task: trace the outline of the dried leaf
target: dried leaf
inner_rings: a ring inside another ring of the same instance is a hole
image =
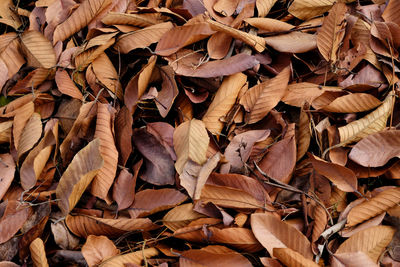
[[[104,159],[104,163],[94,178],[92,183],[91,192],[93,195],[103,199],[106,199],[108,192],[110,188],[113,183],[116,173],[118,161],[118,152],[115,146],[113,132],[112,124],[114,112],[112,108],[107,104],[97,103],[97,118],[96,125],[95,138],[98,138],[100,141],[100,146],[99,148],[101,157]]]
[[[54,51],[53,47],[49,40],[44,37],[40,32],[34,31],[25,31],[21,36],[21,42],[22,46],[27,54],[28,61],[28,65],[39,68],[51,68],[55,66],[57,62],[56,55]]]
[[[112,0],[85,0],[67,19],[56,27],[54,32],[53,41],[53,45],[59,41],[63,41],[89,24],[90,21],[98,14],[110,4],[111,4]]]
[[[184,204],[177,206],[169,211],[162,219],[163,223],[166,227],[172,231],[175,231],[188,225],[191,221],[204,217],[205,216],[193,210],[193,204],[191,203],[186,203],[188,204]]]
[[[294,0],[290,6],[288,10],[291,14],[298,18],[303,20],[307,20],[311,18],[316,16],[321,15],[330,9],[335,2],[334,0],[318,1],[320,0]]]
[[[253,253],[261,250],[263,247],[258,241],[255,237],[251,230],[246,228],[236,228],[232,227],[228,228],[220,229],[216,227],[210,227],[211,236],[210,241],[213,242],[224,244],[239,250],[240,251],[244,251],[249,253]]]
[[[381,254],[392,239],[395,231],[392,227],[388,226],[375,226],[366,229],[355,234],[348,239],[340,245],[335,254],[350,252],[363,252],[368,256],[375,262],[377,262]]]
[[[10,78],[19,71],[21,67],[26,61],[23,55],[20,51],[21,51],[21,44],[19,39],[16,33],[13,32],[9,33],[0,35],[0,58],[4,63],[7,67],[8,71],[8,78]]]
[[[128,211],[132,218],[145,217],[160,211],[166,210],[178,205],[185,201],[188,197],[177,190],[168,188],[158,190],[154,189],[147,189],[136,193],[134,202],[130,207]]]
[[[256,5],[259,17],[264,17],[266,16],[277,1],[278,0],[256,0]]]
[[[398,146],[400,135],[400,131],[394,130],[390,130],[368,135],[357,143],[352,149],[349,154],[349,158],[355,162],[365,167],[379,167],[385,165],[391,158],[400,156],[400,151]]]
[[[59,91],[64,94],[80,100],[84,98],[81,92],[77,87],[73,81],[71,79],[67,71],[62,69],[58,69],[56,72],[55,77],[55,81],[57,85]]]
[[[148,249],[143,249],[138,251],[120,255],[115,256],[101,263],[99,266],[116,267],[120,267],[125,266],[130,263],[137,265],[141,265],[142,261],[155,256],[159,253],[157,249],[155,248],[146,248]]]
[[[274,49],[280,52],[289,53],[304,53],[312,50],[317,48],[317,36],[310,34],[299,32],[289,32],[291,33],[274,36],[264,38],[266,44],[270,46]]]
[[[359,252],[338,253],[340,254],[336,253],[333,255],[332,262],[332,267],[354,267],[362,265],[362,266],[367,267],[378,267],[378,265],[372,261],[370,257],[368,257],[365,253],[358,251]]]
[[[173,137],[174,144],[174,148],[177,156],[177,160],[175,164],[175,167],[178,173],[181,174],[184,166],[189,159],[199,164],[203,164],[207,159],[206,154],[208,147],[209,142],[209,138],[204,123],[199,120],[193,119],[190,121],[184,122],[175,129]]]
[[[0,174],[1,172],[0,179],[0,200],[2,200],[4,195],[8,190],[14,178],[15,168],[16,167],[13,159],[11,155],[12,154],[0,154]]]
[[[241,97],[240,102],[248,113],[246,115],[246,120],[249,124],[257,122],[266,116],[279,102],[285,94],[288,83],[290,76],[291,71],[289,66],[283,70],[275,77],[265,82],[259,84],[251,88]]]
[[[30,245],[29,247],[31,252],[32,261],[33,261],[35,267],[47,267],[49,266],[47,261],[45,249],[42,239],[38,238],[36,238]]]
[[[82,247],[82,253],[85,259],[89,266],[96,266],[102,262],[113,256],[118,255],[120,252],[116,247],[113,242],[104,236],[99,236],[89,235],[85,243]]]
[[[63,174],[56,189],[56,195],[59,200],[58,205],[64,215],[67,215],[74,207],[92,180],[103,166],[103,159],[100,152],[100,139],[95,139],[84,148],[77,153],[68,167]]]
[[[382,130],[386,127],[387,120],[390,114],[391,114],[393,97],[392,95],[388,95],[381,105],[375,110],[364,117],[358,120],[352,122],[344,126],[338,128],[340,137],[340,144],[344,145],[349,143],[358,141],[367,136],[374,133],[378,132]]]
[[[336,3],[330,10],[328,16],[325,18],[321,28],[318,33],[317,38],[317,45],[318,49],[326,61],[333,63],[335,63],[338,57],[337,53],[340,44],[343,38],[345,33],[344,29],[346,25],[345,17],[347,10],[347,6],[343,3]]]
[[[18,157],[19,157],[29,150],[34,146],[41,136],[42,132],[42,123],[41,119],[40,114],[36,113],[33,113],[29,120],[27,122],[22,132],[19,140],[18,153]]]
[[[113,199],[117,202],[118,206],[118,210],[122,210],[127,208],[131,205],[134,200],[135,194],[135,189],[137,174],[139,170],[139,168],[138,167],[136,173],[135,171],[135,176],[131,174],[128,170],[125,169],[121,170],[121,171],[114,184],[113,189]]]
[[[289,248],[299,253],[308,259],[312,259],[311,245],[307,238],[303,234],[293,227],[277,218],[273,215],[257,213],[251,214],[251,227],[254,234],[261,244],[266,248],[270,255],[274,255],[273,249],[278,248]]]
[[[224,127],[224,123],[220,121],[227,115],[227,114],[236,102],[236,99],[241,88],[245,85],[246,81],[246,77],[243,73],[239,73],[226,77],[214,97],[213,101],[210,105],[202,120],[209,131],[214,134],[219,135]]]
[[[30,207],[20,205],[18,201],[13,200],[9,200],[2,216],[0,219],[0,245],[11,239],[20,229],[24,224],[28,218],[30,214]]]
[[[358,224],[378,215],[399,204],[400,202],[400,188],[392,188],[379,193],[379,194],[364,202],[351,209],[349,214],[347,218],[347,226],[353,226]]]
[[[315,267],[320,266],[311,260],[306,258],[301,254],[289,248],[274,248],[273,251],[273,255],[280,261],[287,266],[306,267]]]
[[[101,53],[92,63],[92,69],[100,83],[114,94],[120,99],[124,99],[123,98],[122,88],[119,79],[119,75],[114,67],[114,66],[108,57],[105,53]]]

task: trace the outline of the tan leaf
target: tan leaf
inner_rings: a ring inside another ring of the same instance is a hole
[[[15,168],[15,164],[11,154],[0,154],[0,171],[1,175],[0,184],[0,201],[8,190],[14,178]]]
[[[157,58],[155,55],[149,58],[148,62],[128,83],[125,89],[124,98],[124,102],[126,106],[132,114],[136,107],[136,103],[145,92],[147,88],[151,78]]]
[[[21,184],[24,189],[27,190],[31,188],[35,185],[45,166],[50,156],[53,147],[56,143],[57,136],[55,136],[52,130],[48,130],[45,135],[36,147],[32,149],[25,159],[20,169],[20,174]],[[54,127],[56,132],[58,131],[58,123],[56,123]]]
[[[312,164],[316,171],[327,178],[333,183],[341,190],[347,192],[354,192],[357,188],[357,178],[353,171],[345,167],[338,164],[327,162],[315,156],[309,155]]]
[[[98,14],[110,4],[111,4],[112,0],[85,0],[78,8],[74,10],[72,14],[63,22],[57,26],[54,32],[53,41],[53,45],[59,41],[63,41],[89,24],[90,21]]]
[[[375,262],[377,262],[380,256],[392,239],[395,232],[395,229],[389,226],[383,226],[381,225],[368,228],[353,235],[348,239],[341,244],[337,250],[335,254],[350,252],[363,252],[368,256]]]
[[[278,0],[256,0],[256,5],[259,17],[264,17],[266,16],[277,1]]]
[[[14,145],[18,152],[19,146],[19,141],[22,134],[24,128],[26,124],[34,112],[34,103],[32,102],[28,102],[28,103],[16,110],[16,113],[14,117],[13,131],[13,135]]]
[[[0,17],[10,22],[8,25],[12,26],[16,31],[21,25],[21,21],[19,16],[15,12],[17,9],[13,3],[13,1],[11,0],[5,0],[0,2]]]
[[[168,56],[176,52],[182,48],[188,45],[192,44],[196,42],[204,39],[214,33],[210,28],[209,24],[205,22],[200,22],[187,25],[179,26],[173,28],[165,33],[161,38],[157,44],[156,48],[155,53],[162,56]]]
[[[72,216],[68,215],[66,218],[66,223],[71,232],[77,236],[85,238],[90,235],[104,235],[111,238],[118,237],[125,233],[132,231],[147,231],[152,230],[157,228],[150,219],[146,218],[128,219],[129,218],[113,219],[106,219],[89,216],[80,215],[76,216]]]
[[[324,1],[316,0],[294,0],[290,6],[288,10],[291,14],[300,19],[305,20],[321,15],[330,9],[331,7],[335,2],[335,0],[322,0]]]
[[[0,57],[7,67],[8,71],[8,78],[10,78],[19,71],[22,65],[26,62],[25,58],[21,52],[20,53],[21,47],[20,40],[15,32],[12,32],[0,35]]]
[[[112,267],[121,267],[125,266],[130,263],[137,265],[141,265],[143,260],[153,257],[158,255],[159,251],[155,248],[148,248],[137,251],[121,255],[119,255],[115,256],[103,262],[99,265],[99,267],[103,266]]]
[[[34,31],[25,31],[21,36],[21,42],[22,46],[27,54],[28,61],[28,65],[39,68],[51,68],[56,65],[57,61],[55,52],[51,43],[48,39],[43,36],[40,32]]]
[[[173,140],[175,152],[177,156],[177,160],[175,164],[175,167],[178,173],[181,174],[184,166],[189,159],[199,164],[205,163],[207,159],[206,154],[208,147],[209,142],[209,138],[204,124],[202,121],[195,119],[190,120],[181,124],[175,129],[173,136]]]
[[[61,248],[66,250],[75,249],[79,246],[79,242],[80,242],[79,238],[72,234],[68,229],[65,223],[65,221],[61,221],[57,223],[51,223],[51,231],[53,235],[55,243]],[[62,216],[60,212],[60,216]],[[61,217],[62,218],[57,218],[59,219],[63,218]]]
[[[57,85],[58,89],[61,93],[80,100],[84,98],[81,92],[77,87],[73,81],[71,79],[67,71],[62,69],[58,69],[56,72],[55,77],[55,81]]]
[[[362,112],[370,110],[378,106],[382,103],[371,94],[363,93],[353,93],[355,94],[350,94],[342,96],[337,98],[328,105],[323,107],[323,110],[330,112],[347,113],[351,113]]]
[[[306,258],[301,254],[289,248],[274,248],[273,251],[273,256],[274,256],[286,266],[307,267],[315,267],[320,266],[311,260]]]
[[[239,1],[237,0],[218,0],[213,6],[214,11],[217,12],[222,15],[228,17],[233,15],[235,11]]]
[[[18,201],[12,200],[8,200],[7,205],[1,218],[0,219],[0,245],[11,239],[20,229],[24,224],[28,218],[30,214],[30,207],[22,206]]]
[[[320,236],[324,231],[327,225],[328,221],[327,215],[325,209],[319,205],[316,205],[314,208],[313,212],[314,222],[311,240],[312,242],[316,242]]]
[[[266,44],[270,46],[274,49],[280,52],[289,53],[304,53],[312,50],[317,47],[317,37],[311,34],[300,32],[290,32],[290,33],[273,36],[267,37],[264,38]]]
[[[345,17],[347,10],[347,6],[343,3],[336,3],[331,9],[327,17],[325,17],[324,21],[321,28],[318,32],[317,39],[317,45],[318,49],[326,61],[333,63],[337,62],[337,53],[341,42],[344,37],[345,32],[344,29],[346,25]]]
[[[81,250],[84,257],[89,266],[96,266],[105,260],[120,253],[119,249],[117,249],[113,242],[105,236],[101,236],[89,235],[86,241]]]
[[[270,255],[274,255],[273,251],[275,247],[276,248],[289,248],[299,253],[308,259],[312,259],[313,256],[310,243],[306,237],[302,233],[292,226],[282,221],[273,215],[267,214],[255,213],[251,215],[251,227],[254,234],[261,244],[266,248]]]
[[[361,139],[371,134],[378,132],[382,130],[386,127],[387,120],[390,114],[391,114],[393,97],[392,95],[388,95],[382,104],[375,110],[364,117],[358,120],[352,122],[344,126],[338,128],[340,137],[340,144],[343,145],[353,142],[359,141]]]
[[[102,54],[103,54],[106,49],[112,46],[115,42],[115,38],[111,38],[108,42],[102,45],[90,48],[86,50],[83,48],[77,51],[73,59],[74,59],[74,63],[77,71],[83,71],[87,67],[98,57]]]
[[[42,123],[41,119],[40,114],[36,113],[33,113],[29,120],[27,122],[22,132],[19,140],[18,153],[18,157],[19,157],[29,150],[34,146],[41,136],[42,132]]]
[[[400,149],[399,145],[400,141],[400,131],[396,130],[389,130],[369,135],[361,140],[354,146],[350,152],[349,157],[351,159],[355,162],[365,167],[379,167],[385,165],[391,158],[396,157],[400,157]]]
[[[205,126],[210,132],[219,136],[225,124],[221,121],[227,114],[236,102],[236,99],[241,88],[245,85],[247,78],[243,73],[238,73],[230,76],[225,77],[220,87],[215,95],[213,100],[204,116],[203,115],[202,121],[204,122]]]
[[[216,227],[210,227],[209,230],[212,234],[210,240],[212,242],[224,244],[239,250],[240,251],[244,251],[249,253],[253,253],[261,250],[263,247],[258,241],[250,229],[244,228],[233,227],[220,229]]]
[[[157,20],[157,18],[159,14],[130,14],[113,12],[109,12],[102,20],[103,23],[107,25],[131,25],[141,27],[146,27],[154,25],[159,24],[159,20]]]
[[[321,85],[305,82],[301,83],[295,83],[289,84],[286,93],[282,99],[283,102],[289,105],[300,107],[302,107],[303,103],[306,102],[310,104],[314,101],[313,100],[327,91],[339,92],[342,91],[342,87],[324,86],[319,86]]]
[[[390,0],[385,8],[385,9],[382,15],[383,19],[387,22],[393,22],[397,24],[398,25],[400,25],[400,17],[399,19],[400,6],[399,2],[395,0]]]
[[[368,257],[365,253],[358,251],[359,252],[354,252],[336,253],[333,255],[331,265],[333,267],[355,267],[359,266],[368,267],[378,267],[378,265],[372,261],[370,257]]]
[[[279,102],[282,98],[286,92],[291,71],[289,66],[284,69],[276,76],[269,80],[252,87],[242,96],[240,100],[240,104],[243,105],[248,114],[246,114],[246,119],[247,123],[253,123],[257,122],[266,116]]]
[[[139,48],[144,48],[149,46],[150,44],[158,42],[164,34],[173,28],[173,24],[170,22],[164,22],[166,23],[161,23],[154,25],[128,33],[124,34],[119,37],[117,42],[115,43],[114,48],[118,50],[122,53],[128,53],[132,50]],[[133,13],[129,15],[134,15]],[[129,14],[124,14],[127,15]]]
[[[192,221],[205,216],[195,211],[193,211],[193,204],[191,203],[186,203],[188,204],[183,204],[176,207],[172,209],[164,216],[162,220],[164,225],[169,229],[172,231],[175,231],[189,224]]]
[[[209,19],[207,19],[208,24],[210,25],[211,29],[216,31],[223,32],[237,39],[242,41],[248,45],[254,48],[257,52],[261,52],[265,50],[266,45],[265,40],[261,37],[242,31],[213,20]]]
[[[226,56],[229,51],[231,43],[233,38],[229,35],[223,32],[217,32],[212,35],[209,39],[207,43],[207,51],[210,58],[215,59],[222,59]]]
[[[118,206],[118,210],[126,209],[131,205],[134,200],[135,194],[135,188],[137,176],[139,170],[141,165],[141,161],[138,169],[136,164],[134,168],[135,174],[133,175],[126,169],[121,170],[121,171],[113,186],[113,199],[117,202]]]
[[[118,161],[118,152],[115,146],[113,134],[112,123],[112,118],[113,114],[112,107],[108,104],[103,104],[99,102],[97,105],[97,118],[96,125],[95,138],[98,138],[100,141],[100,154],[104,161],[104,165],[100,169],[97,174],[93,179],[93,181],[91,189],[91,193],[99,198],[106,199],[109,190],[115,179]]]
[[[353,226],[365,221],[382,213],[395,206],[399,205],[400,201],[400,188],[391,188],[393,189],[388,189],[382,192],[368,200],[358,205],[352,209],[350,211],[347,218],[347,226]]]
[[[290,24],[276,19],[262,17],[262,18],[251,17],[253,18],[248,18],[244,20],[244,21],[248,23],[252,26],[258,28],[260,32],[276,32],[289,31],[294,28],[294,26]],[[265,0],[268,1],[272,1],[270,0]]]
[[[260,208],[264,206],[264,204],[249,193],[248,193],[243,190],[230,187],[206,184],[203,188],[201,194],[200,200],[205,203],[211,202],[218,206],[230,208],[245,209],[256,209]]]
[[[105,53],[101,53],[92,63],[92,67],[95,74],[100,83],[114,94],[120,99],[122,100],[123,96],[122,89],[119,79],[119,76],[111,61]]]
[[[248,259],[242,255],[236,252],[225,247],[219,246],[209,246],[199,250],[193,249],[186,251],[182,253],[179,259],[179,266],[184,267],[193,267],[208,266],[231,267],[248,267],[253,266]]]
[[[59,200],[57,204],[65,216],[72,210],[79,200],[85,190],[95,176],[103,166],[103,159],[100,152],[100,140],[97,138],[91,142],[84,148],[77,153],[70,164],[61,177],[56,190],[56,195]]]
[[[310,144],[311,138],[310,120],[309,116],[306,111],[305,112],[303,107],[300,111],[299,120],[297,124],[298,125],[298,129],[296,132],[297,149],[296,158],[297,161],[301,159],[304,156],[308,149]]]
[[[132,218],[145,217],[160,211],[166,210],[178,205],[185,201],[187,198],[187,196],[175,189],[169,188],[164,188],[162,189],[148,189],[140,191],[136,193],[134,202],[130,207],[128,211]]]
[[[32,260],[35,267],[47,267],[49,266],[47,261],[45,249],[42,239],[38,238],[37,238],[33,241],[32,241],[29,247],[31,254]]]
[[[0,125],[0,144],[9,143],[11,142],[12,129],[13,121],[11,120],[9,121],[1,122]]]

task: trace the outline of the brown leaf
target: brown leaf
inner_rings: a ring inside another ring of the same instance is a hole
[[[273,251],[273,255],[278,258],[279,262],[280,261],[287,266],[310,267],[315,267],[320,266],[311,260],[306,258],[301,254],[289,248],[274,248]]]
[[[263,247],[258,241],[255,237],[251,230],[246,228],[240,228],[232,227],[228,228],[220,229],[216,227],[210,227],[209,229],[212,235],[211,236],[210,241],[213,242],[224,244],[239,250],[240,251],[244,251],[249,253],[253,253],[261,250]]]
[[[63,41],[89,24],[89,22],[112,2],[111,0],[85,0],[67,19],[56,27],[54,32],[53,41],[53,45],[59,41]]]
[[[131,205],[134,200],[135,194],[135,188],[137,176],[141,164],[140,162],[139,167],[136,167],[136,171],[134,176],[129,171],[125,169],[121,170],[120,174],[119,175],[115,181],[113,188],[113,199],[117,202],[118,206],[118,210],[122,210],[127,208]],[[139,165],[134,165],[137,166]]]
[[[174,145],[175,152],[177,156],[177,160],[175,164],[175,167],[178,173],[181,174],[184,166],[189,159],[201,165],[207,161],[206,153],[208,148],[209,143],[209,139],[205,125],[202,121],[194,119],[190,120],[181,124],[175,129],[173,137]]]
[[[149,248],[143,249],[138,251],[120,255],[115,256],[105,261],[98,266],[102,267],[100,266],[115,267],[126,266],[131,263],[135,264],[135,266],[141,265],[142,261],[155,256],[159,253],[157,249],[153,247],[154,248]]]
[[[155,53],[162,56],[168,56],[176,52],[182,48],[186,46],[196,42],[205,39],[215,32],[211,29],[208,23],[204,22],[197,23],[193,23],[188,25],[178,26],[171,29],[163,35],[157,44],[156,48]]]
[[[165,188],[160,190],[152,189],[148,189],[137,192],[135,196],[135,200],[128,210],[130,215],[132,218],[145,217],[160,211],[166,210],[178,205],[185,201],[188,197],[175,189]]]
[[[248,259],[236,252],[227,248],[219,246],[209,246],[199,250],[193,249],[183,252],[180,257],[179,262],[179,266],[186,267],[205,266],[209,265],[212,266],[231,267],[248,266],[252,266]]]
[[[41,68],[39,67],[46,68],[52,68],[57,62],[56,55],[54,51],[53,47],[50,41],[43,36],[40,32],[34,31],[25,31],[21,36],[21,43],[23,48],[27,55],[28,61],[28,65],[34,67]]]
[[[133,133],[132,141],[135,146],[144,157],[144,164],[146,168],[144,172],[141,174],[140,178],[150,183],[160,185],[171,184],[175,183],[174,175],[175,175],[174,163],[170,155],[167,150],[154,135],[149,133],[146,129],[142,128],[140,129],[135,129]]]
[[[162,77],[161,91],[158,92],[158,96],[156,98],[156,105],[162,117],[165,118],[168,114],[179,92],[175,79],[175,75],[174,72],[170,66],[164,66],[159,68],[161,77]]]
[[[321,1],[317,0],[294,0],[288,9],[289,13],[302,20],[307,20],[316,16],[321,15],[330,9],[335,2],[334,0]]]
[[[47,261],[45,249],[42,239],[38,238],[37,238],[30,244],[30,248],[32,260],[34,262],[34,266],[41,267],[47,267],[49,266]]]
[[[241,97],[240,102],[248,113],[246,115],[246,120],[249,124],[257,122],[266,116],[279,102],[285,94],[286,90],[289,80],[291,71],[289,66],[288,66],[276,76],[269,80],[259,84],[251,88]]]
[[[370,257],[368,257],[365,253],[358,251],[359,252],[354,252],[336,253],[333,255],[331,265],[333,267],[354,267],[362,265],[362,266],[367,267],[378,267],[378,265],[372,261]]]
[[[1,172],[0,179],[0,201],[8,190],[14,178],[15,168],[15,164],[11,154],[0,154],[0,174]]]
[[[317,45],[318,49],[326,61],[334,63],[336,62],[338,57],[337,52],[339,48],[341,42],[344,37],[345,32],[344,30],[346,23],[345,19],[345,15],[347,11],[347,6],[343,3],[336,3],[331,9],[327,17],[325,17],[324,21],[321,28],[318,33],[317,38]]]
[[[188,203],[177,206],[169,211],[163,218],[162,221],[165,226],[172,231],[175,231],[188,225],[191,221],[204,217],[205,216],[193,210],[193,204],[191,203]]]
[[[377,262],[381,254],[392,239],[395,231],[392,227],[388,226],[375,226],[366,229],[355,234],[348,239],[340,245],[335,254],[339,254],[349,252],[363,252],[368,256],[375,262]]]
[[[369,219],[378,215],[399,204],[400,202],[400,188],[391,188],[393,189],[388,189],[382,192],[368,200],[358,205],[351,210],[347,218],[347,226],[353,226],[358,224]]]
[[[271,46],[274,49],[280,52],[289,53],[304,53],[312,50],[317,48],[317,37],[314,35],[301,32],[291,32],[287,34],[276,35],[278,36],[265,37],[264,39],[267,45]]]
[[[398,13],[400,10],[400,5],[397,1],[393,0],[390,0],[385,8],[384,12],[382,14],[382,18],[387,22],[393,22],[397,24],[398,25],[400,25],[400,20],[398,14]]]
[[[120,99],[124,99],[123,98],[122,88],[119,79],[119,75],[114,67],[114,66],[108,57],[105,53],[101,53],[92,63],[92,69],[100,83]]]
[[[0,245],[11,239],[20,229],[24,224],[28,218],[31,212],[30,213],[31,207],[22,206],[18,201],[13,200],[9,200],[6,205],[7,205],[1,218],[0,219]]]
[[[273,215],[267,214],[255,213],[251,215],[251,227],[254,234],[261,244],[266,248],[270,255],[274,255],[273,249],[278,248],[289,248],[299,253],[308,259],[312,259],[311,245],[307,238],[303,234],[293,227],[277,218]]]
[[[114,110],[110,105],[106,104],[97,103],[97,118],[96,125],[95,138],[98,138],[100,141],[100,146],[99,148],[101,157],[104,159],[104,163],[94,178],[92,183],[91,192],[93,195],[103,199],[106,199],[109,190],[115,178],[117,168],[118,160],[118,152],[115,146],[113,132],[113,123]]]
[[[349,157],[351,159],[355,162],[365,167],[379,167],[385,165],[391,158],[400,156],[400,151],[398,146],[400,138],[400,131],[394,130],[390,130],[369,135],[361,140],[354,146],[350,152]]]
[[[68,167],[63,174],[56,189],[56,195],[59,200],[58,205],[64,215],[67,215],[74,207],[77,203],[89,184],[102,167],[104,162],[100,152],[100,139],[95,139],[84,148],[77,153]]]
[[[125,166],[126,163],[132,151],[132,129],[133,119],[127,107],[123,106],[119,111],[116,116],[114,128],[115,128],[115,138],[116,144],[119,154],[119,164]]]
[[[19,146],[19,141],[24,128],[31,116],[34,112],[34,104],[33,102],[29,102],[16,110],[16,113],[14,117],[13,130],[13,135],[14,145],[17,150],[18,150]]]
[[[64,94],[80,100],[83,98],[81,91],[77,88],[75,84],[71,79],[67,71],[62,69],[58,69],[56,72],[55,77],[55,81],[57,85],[59,91]]]
[[[120,253],[119,249],[117,249],[113,242],[104,236],[99,236],[89,235],[85,243],[82,247],[82,253],[85,259],[89,266],[96,266],[105,260]]]
[[[350,94],[338,97],[327,105],[322,108],[324,110],[329,112],[348,113],[364,112],[375,108],[381,104],[381,102],[371,94],[361,93],[353,93],[355,94]]]
[[[263,18],[264,17],[266,16],[277,1],[278,0],[257,0],[256,3],[257,10],[258,12],[258,16]]]
[[[18,158],[22,157],[21,156],[32,148],[40,138],[42,133],[42,123],[41,119],[40,114],[36,113],[33,113],[29,120],[27,122],[22,132],[19,140],[18,151]]]
[[[114,48],[118,50],[122,53],[128,53],[133,50],[139,48],[143,48],[147,47],[153,43],[158,42],[164,34],[173,28],[172,22],[164,22],[166,23],[161,23],[154,25],[152,25],[142,29],[124,34],[119,37],[117,42],[115,43]],[[135,14],[123,14],[126,15],[137,15]]]
[[[21,46],[20,41],[15,32],[11,32],[4,34],[0,35],[0,40],[1,46],[0,53],[0,57],[7,67],[8,71],[8,78],[10,78],[19,71],[21,67],[26,61],[23,55],[20,51],[21,51]]]
[[[248,18],[244,20],[244,21],[248,23],[254,27],[258,28],[260,32],[276,32],[289,31],[294,28],[294,26],[288,23],[275,19],[263,17],[257,17],[259,18],[251,17],[253,18]],[[270,0],[265,0],[268,1],[272,1]]]
[[[325,161],[317,157],[310,154],[309,156],[313,165],[313,166],[318,173],[326,177],[340,189],[346,192],[354,192],[357,188],[357,178],[353,171],[343,166]]]
[[[204,123],[206,128],[212,133],[219,136],[225,124],[220,120],[224,118],[236,102],[237,97],[239,92],[246,83],[246,77],[243,73],[238,73],[233,75],[226,77],[223,81],[207,111],[204,115],[202,119]]]

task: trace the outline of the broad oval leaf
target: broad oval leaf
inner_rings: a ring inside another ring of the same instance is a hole
[[[300,19],[305,20],[321,15],[330,9],[335,2],[335,0],[294,0],[291,4],[288,10],[290,14],[291,14]]]
[[[56,65],[57,61],[55,52],[52,45],[48,39],[43,36],[40,32],[34,31],[25,31],[21,36],[21,43],[26,53],[27,53],[28,63],[30,66],[40,68],[40,67],[45,68],[51,68]]]
[[[251,215],[251,227],[253,232],[255,236],[271,255],[274,255],[273,248],[289,248],[299,253],[308,259],[312,259],[313,255],[311,249],[311,245],[307,238],[299,231],[297,229],[282,221],[273,215],[267,214],[255,213]]]
[[[210,105],[202,120],[204,123],[206,128],[212,133],[219,136],[224,126],[224,122],[221,122],[221,118],[223,119],[233,106],[236,102],[237,97],[239,92],[246,83],[247,77],[242,73],[239,73],[226,77],[214,97],[213,101]]]
[[[324,111],[342,113],[354,113],[367,111],[375,108],[382,103],[377,98],[370,94],[362,93],[353,93],[355,94],[350,94],[338,97],[334,100],[328,105],[322,108]]]
[[[400,188],[392,188],[383,191],[378,194],[367,201],[365,201],[351,209],[347,217],[347,226],[353,226],[365,221],[378,215],[386,211],[391,208],[396,206],[400,204]]]
[[[273,256],[275,257],[286,266],[307,267],[315,267],[320,266],[311,260],[306,258],[301,254],[289,248],[274,248],[273,251]]]
[[[239,250],[239,251],[243,251],[253,253],[261,250],[263,247],[255,237],[251,230],[246,228],[234,227],[220,229],[216,227],[210,227],[211,236],[210,241],[213,242],[224,244]]]
[[[364,253],[370,257],[374,262],[377,262],[380,256],[385,249],[387,245],[391,242],[392,238],[395,233],[395,229],[389,226],[383,226],[381,225],[368,228],[357,233],[353,235],[348,239],[340,245],[335,254],[338,254],[348,252],[355,252],[359,251]]]
[[[317,38],[315,35],[299,32],[289,32],[291,33],[274,36],[264,38],[266,44],[270,46],[276,50],[280,52],[289,53],[304,53],[314,49],[317,47]]]
[[[263,118],[277,105],[284,95],[285,95],[289,80],[291,71],[289,66],[284,69],[275,77],[269,80],[259,84],[251,88],[245,93],[240,100],[240,104],[243,105],[248,114],[246,114],[246,121],[251,124],[257,122]]]
[[[85,259],[89,266],[96,266],[105,260],[120,253],[119,249],[117,249],[113,242],[105,236],[101,236],[89,235],[85,243],[82,247],[82,253]]]
[[[104,162],[100,152],[100,139],[96,138],[76,154],[62,176],[56,189],[56,195],[59,200],[58,205],[64,215],[68,214],[74,207],[94,177],[103,166]]]
[[[47,261],[45,249],[42,239],[38,238],[37,238],[30,244],[29,248],[31,253],[31,257],[34,264],[34,266],[41,267],[47,267],[49,266]]]
[[[361,140],[354,146],[350,152],[349,157],[351,159],[355,162],[365,167],[379,167],[385,165],[391,158],[396,157],[400,157],[400,131],[396,130],[389,130],[369,135]]]
[[[155,256],[159,254],[158,250],[155,248],[147,248],[138,251],[120,255],[117,255],[105,261],[98,266],[101,267],[121,267],[126,266],[129,264],[133,264],[137,266],[142,264],[142,261]]]
[[[81,92],[77,87],[73,81],[71,79],[67,71],[62,69],[58,69],[56,72],[55,77],[55,81],[57,85],[59,91],[64,94],[80,100],[84,98]]]
[[[183,123],[176,128],[174,132],[173,137],[174,148],[177,156],[177,160],[175,164],[175,167],[178,173],[181,174],[184,166],[189,159],[201,165],[205,163],[207,159],[206,155],[209,143],[209,139],[205,125],[202,121],[195,119],[190,120]]]
[[[40,114],[36,113],[33,113],[29,120],[27,122],[21,134],[19,142],[18,153],[18,157],[19,157],[32,148],[40,138],[42,133],[42,123]]]
[[[172,231],[175,231],[189,224],[192,221],[205,216],[193,210],[193,204],[191,203],[186,203],[188,204],[183,204],[174,208],[167,213],[163,218],[162,221],[165,226]]]

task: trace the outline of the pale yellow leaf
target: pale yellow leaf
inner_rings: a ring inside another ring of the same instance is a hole
[[[47,261],[45,249],[42,239],[38,238],[37,238],[33,241],[32,241],[29,247],[31,254],[32,259],[34,267],[47,267],[49,266]]]

